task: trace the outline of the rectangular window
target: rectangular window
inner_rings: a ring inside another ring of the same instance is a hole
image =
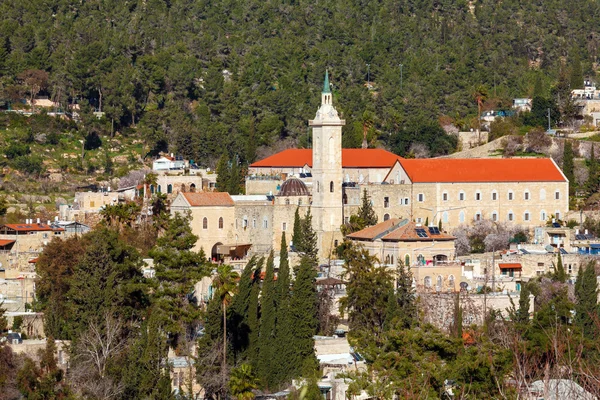
[[[349,217],[344,217],[344,223],[347,224],[349,223]]]
[[[384,197],[384,208],[389,208],[389,197]]]
[[[268,228],[268,221],[269,220],[265,219],[263,221],[263,228],[266,228],[264,229]]]
[[[256,228],[256,219],[253,219],[252,224],[252,228]]]
[[[555,193],[555,199],[558,200],[560,199],[560,193],[561,192],[557,191]]]
[[[478,201],[482,200],[481,199],[481,193],[477,192],[475,195],[475,199]]]
[[[556,212],[555,217],[558,221],[560,218],[560,212]]]
[[[422,218],[417,218],[416,221],[418,224],[422,223]]]
[[[404,200],[404,204],[407,205],[409,205],[409,198],[405,198]]]
[[[459,200],[462,201],[463,201],[465,196],[464,193],[461,192],[459,195]]]
[[[525,200],[529,200],[530,196],[529,192],[525,192],[524,194],[524,198]]]
[[[424,194],[420,193],[418,195],[418,200],[419,202],[423,202],[424,200]]]
[[[495,192],[493,193],[492,194],[492,200],[495,201],[497,200],[497,193]]]
[[[508,219],[509,221],[513,221],[513,214],[511,213],[508,214]]]
[[[286,231],[287,225],[284,221],[282,224],[282,231]]]
[[[508,194],[508,200],[513,200],[513,194],[514,193],[510,192]]]
[[[492,221],[495,221],[493,222],[497,221],[497,215],[498,214],[494,213],[492,215]]]
[[[443,193],[443,201],[448,201],[448,195],[447,193]]]
[[[543,267],[544,265],[544,263],[542,262],[538,262],[537,265],[539,267]]]
[[[530,215],[529,213],[525,213],[524,215],[524,219],[525,221],[529,221],[530,219]]]
[[[95,206],[95,201],[90,201],[90,208],[94,208]]]

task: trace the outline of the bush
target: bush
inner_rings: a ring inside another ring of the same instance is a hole
[[[11,143],[4,151],[5,154],[8,159],[15,159],[21,156],[29,155],[31,151],[29,146],[27,144],[23,143]]]
[[[23,173],[32,174],[39,174],[43,171],[43,166],[42,159],[38,156],[21,156],[14,159],[11,167]]]

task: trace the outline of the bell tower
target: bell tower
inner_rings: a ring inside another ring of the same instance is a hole
[[[336,110],[332,104],[332,94],[330,89],[328,73],[326,71],[321,97],[322,103],[314,119],[308,122],[313,131],[312,140],[312,174],[313,178],[312,203],[313,227],[318,236],[319,254],[322,259],[327,259],[336,239],[341,241],[340,227],[342,223],[342,182],[343,178],[342,163],[342,127],[346,122],[340,119]]]

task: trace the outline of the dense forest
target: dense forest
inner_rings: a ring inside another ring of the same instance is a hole
[[[226,148],[229,156],[238,155],[243,163],[290,145],[308,146],[310,135],[306,122],[317,109],[324,71],[329,68],[336,103],[347,123],[344,132],[344,146],[360,147],[365,132],[370,146],[385,146],[401,155],[407,153],[412,142],[425,142],[432,154],[452,152],[457,143],[440,129],[439,120],[463,128],[471,128],[483,96],[487,107],[509,107],[512,97],[525,97],[540,89],[546,98],[555,98],[570,76],[594,76],[600,43],[600,35],[595,28],[600,17],[600,4],[593,0],[520,2],[516,0],[494,1],[405,0],[314,2],[151,0],[128,1],[108,0],[7,0],[0,2],[0,108],[18,108],[26,97],[48,96],[68,111],[69,104],[79,103],[83,123],[78,129],[107,136],[117,132],[142,138],[153,151],[167,150],[213,166]],[[104,119],[84,118],[93,111],[105,112]]]

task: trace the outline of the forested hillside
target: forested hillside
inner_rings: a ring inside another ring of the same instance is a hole
[[[310,1],[114,0],[3,0],[0,4],[0,108],[16,107],[20,99],[46,94],[64,106],[79,102],[83,116],[95,109],[106,113],[99,123],[90,118],[77,129],[108,135],[116,131],[143,139],[151,149],[173,151],[212,166],[225,149],[249,163],[260,155],[292,145],[306,146],[310,134],[306,122],[317,109],[324,71],[329,68],[336,103],[346,121],[344,146],[358,147],[367,131],[370,146],[385,145],[399,154],[405,154],[412,142],[425,142],[433,155],[454,151],[455,141],[440,130],[438,120],[447,121],[468,129],[477,113],[476,93],[485,92],[489,106],[508,106],[512,98],[531,95],[536,85],[548,97],[554,97],[568,79],[594,75],[600,44],[600,3],[595,0],[498,1],[402,0],[360,1]]]

